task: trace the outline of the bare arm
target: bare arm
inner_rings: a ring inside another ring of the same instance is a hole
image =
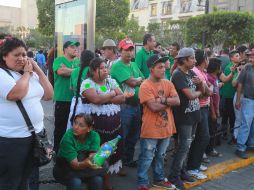
[[[70,165],[72,169],[77,170],[81,170],[86,168],[90,168],[95,169],[97,168],[96,165],[91,162],[91,156],[88,157],[88,158],[82,161],[78,161],[78,159],[76,158],[70,162]]]
[[[166,97],[166,105],[171,106],[176,106],[180,105],[180,100],[178,95],[177,95],[173,97]]]
[[[116,96],[111,99],[111,102],[114,104],[121,104],[125,102],[125,97],[123,93],[119,87],[115,89],[116,95]]]
[[[146,102],[146,104],[151,111],[155,112],[159,112],[165,110],[167,107],[167,105],[165,105],[160,102],[160,98],[156,98],[158,99],[153,99]]]
[[[242,83],[238,83],[237,88],[237,92],[236,96],[237,94],[235,106],[237,110],[238,109],[239,110],[241,106],[240,100],[241,96],[242,89],[243,87]]]
[[[73,70],[74,69],[71,69],[67,67],[63,64],[62,64],[60,68],[56,71],[58,75],[65,77],[69,77],[71,74]]]
[[[189,88],[185,88],[183,89],[182,90],[182,91],[186,97],[190,100],[193,100],[197,98],[202,94],[201,91],[193,91]]]
[[[42,86],[44,90],[44,94],[42,98],[43,100],[48,101],[46,100],[51,100],[53,96],[53,88],[51,84],[46,76],[37,64],[31,59],[30,58],[31,63],[33,66],[34,71],[36,72],[39,77],[39,81]]]
[[[102,104],[110,102],[116,95],[116,92],[113,90],[106,94],[99,94],[92,88],[86,90],[81,94],[88,99],[91,103],[99,105]]]
[[[232,72],[227,76],[223,73],[221,73],[219,77],[220,81],[225,82],[223,83],[230,81],[233,77],[233,73]]]
[[[16,84],[11,90],[8,94],[7,96],[7,100],[14,101],[20,100],[27,94],[29,87],[29,82],[32,72],[33,67],[31,63],[29,62],[27,62],[24,67],[23,72],[24,70],[24,73],[18,81],[16,81]]]
[[[127,79],[129,80],[124,81],[127,85],[133,88],[140,85],[142,82],[142,78],[132,78],[134,77]]]

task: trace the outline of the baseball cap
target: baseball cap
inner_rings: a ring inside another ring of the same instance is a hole
[[[120,50],[121,49],[125,49],[125,50],[131,47],[134,48],[134,46],[133,42],[129,39],[124,39],[120,41],[118,46]]]
[[[66,41],[63,46],[63,50],[64,49],[70,46],[74,46],[74,45],[78,47],[80,44],[80,42],[76,41],[77,42],[73,41]]]
[[[148,68],[150,68],[154,66],[158,63],[162,63],[166,62],[169,58],[168,56],[162,56],[159,54],[155,54],[157,55],[153,55],[149,57],[146,63],[147,63]]]
[[[179,51],[177,56],[174,58],[180,58],[192,56],[195,56],[194,50],[191,48],[181,48],[183,49],[179,49],[181,50]]]
[[[116,47],[116,46],[115,42],[111,39],[108,39],[103,42],[103,47],[102,45],[103,49],[105,47]]]

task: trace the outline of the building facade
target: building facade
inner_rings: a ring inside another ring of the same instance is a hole
[[[28,28],[36,28],[38,24],[37,16],[38,14],[37,10],[36,1],[34,0],[21,0],[21,7],[19,8],[16,7],[0,6],[0,28],[6,28],[12,31],[19,27]]]
[[[215,8],[219,10],[232,11],[243,11],[254,12],[254,1],[252,0],[209,0],[209,12],[212,12],[214,9]]]
[[[138,21],[140,26],[144,26],[147,27],[149,22],[158,22],[162,23],[167,21],[170,20],[174,20],[185,19],[194,16],[204,14],[204,8],[205,0],[200,0],[202,1],[196,0],[131,0],[130,3],[130,16],[132,16]]]

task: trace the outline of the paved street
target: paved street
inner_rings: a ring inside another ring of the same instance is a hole
[[[192,188],[191,190],[254,190],[254,164],[252,164],[248,166],[235,171],[233,171],[220,178],[203,184],[197,187]]]
[[[254,165],[249,165],[249,166],[229,173],[218,179],[211,181],[205,183],[199,186],[192,188],[192,190],[254,190]],[[121,177],[114,175],[111,178],[112,184],[116,190],[137,190],[136,181],[136,169],[132,168],[127,168],[127,177]],[[43,105],[45,113],[45,124],[50,139],[52,139],[53,130],[54,126],[53,124],[54,120],[53,113],[54,112],[53,107],[53,102],[43,102]],[[211,158],[211,162],[209,166],[234,158],[235,158],[234,151],[234,146],[230,146],[224,141],[222,146],[218,147],[218,151],[222,152],[224,157],[218,158]],[[49,180],[53,179],[52,174],[52,163],[42,168],[41,169],[40,176],[40,180]],[[63,190],[65,189],[62,185],[55,183],[51,184],[40,184],[40,190]],[[167,155],[167,160],[165,164],[165,173],[168,174],[170,166],[172,159],[170,150]],[[135,158],[137,158],[139,151],[139,146],[137,145],[135,154]]]

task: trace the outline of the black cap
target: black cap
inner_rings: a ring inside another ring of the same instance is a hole
[[[158,63],[164,63],[170,58],[167,56],[162,56],[159,54],[155,54],[157,55],[152,55],[152,56],[148,58],[148,60],[146,61],[148,68],[150,68],[154,66]]]
[[[63,49],[68,48],[66,47],[73,46],[74,45],[78,47],[80,44],[77,40],[76,42],[74,41],[66,41],[63,46]]]

